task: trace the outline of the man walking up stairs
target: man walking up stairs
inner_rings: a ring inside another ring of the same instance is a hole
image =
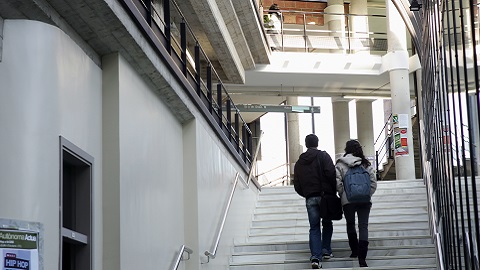
[[[437,269],[435,248],[430,234],[427,209],[427,196],[423,180],[402,180],[378,182],[377,191],[372,198],[373,203],[370,215],[369,226],[369,269]],[[263,188],[256,207],[248,237],[244,239],[235,239],[235,245],[230,264],[230,269],[292,270],[303,269],[311,269],[309,258],[308,233],[309,227],[307,215],[305,208],[305,200],[296,194],[292,186],[282,187]],[[349,258],[350,252],[346,231],[345,220],[334,221],[334,230],[332,240],[332,247],[335,257],[323,262],[323,269],[351,269],[359,267],[357,259]]]

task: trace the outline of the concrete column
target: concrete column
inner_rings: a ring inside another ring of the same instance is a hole
[[[185,224],[184,229],[185,244],[193,250],[200,250],[201,248],[199,237],[199,208],[194,206],[199,205],[198,186],[198,144],[197,121],[191,121],[183,127],[183,178],[183,202],[184,208],[183,212]],[[199,270],[203,259],[199,252],[194,252],[191,256],[190,260],[185,260],[185,269]]]
[[[332,36],[341,38],[340,40],[344,41],[345,33],[345,15],[339,15],[325,14],[324,19],[324,23],[328,25],[328,29],[333,32],[329,34]],[[327,13],[340,14],[344,14],[344,0],[328,0],[328,4],[324,11]],[[340,52],[345,50],[330,50],[333,52]],[[346,42],[342,42],[342,44],[346,45]]]
[[[349,22],[350,22],[349,26],[353,32],[353,37],[361,37],[368,38],[368,33],[369,29],[368,22],[368,17],[366,16],[368,13],[367,0],[357,0],[351,1],[350,8],[350,13],[355,15],[349,16]],[[364,16],[358,16],[360,15],[366,15]]]
[[[348,16],[348,28],[354,38],[369,39],[369,33],[368,35],[369,29],[367,13],[368,14],[367,0],[354,0],[356,1],[351,1],[350,6],[350,13],[354,15]],[[357,52],[364,54],[370,54],[370,50],[365,50]]]
[[[335,154],[335,160],[339,158],[344,152],[345,144],[350,138],[350,132],[349,109],[349,100],[340,100],[338,101],[332,102],[333,120],[334,132]]]
[[[371,162],[375,160],[374,136],[372,106],[372,100],[357,100],[356,103],[357,125],[357,131],[358,139],[360,143],[363,147],[363,151],[366,158],[370,160]]]
[[[406,115],[407,121],[407,136],[408,155],[395,155],[396,178],[400,180],[403,179],[415,179],[415,169],[413,147],[412,126],[410,104],[409,73],[409,58],[407,50],[406,35],[406,30],[402,18],[391,1],[386,1],[387,19],[388,54],[384,56],[383,62],[389,71],[392,102],[392,115]]]
[[[292,176],[294,171],[294,166],[300,155],[303,151],[304,138],[300,138],[299,125],[299,114],[295,113],[288,113],[287,116],[288,145],[289,158],[290,166],[290,176]],[[287,97],[287,105],[298,105],[298,97]]]

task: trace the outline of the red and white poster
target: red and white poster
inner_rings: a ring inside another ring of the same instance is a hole
[[[408,114],[396,114],[391,118],[393,119],[394,135],[394,148],[395,156],[408,156],[409,154],[408,143],[407,133],[408,125]]]

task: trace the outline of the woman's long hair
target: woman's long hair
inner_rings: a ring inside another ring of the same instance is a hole
[[[345,152],[344,156],[348,155],[346,154],[351,154],[354,156],[359,157],[362,159],[362,163],[361,164],[365,166],[363,167],[367,167],[371,165],[370,161],[365,158],[362,147],[358,141],[356,140],[350,140],[346,142]]]

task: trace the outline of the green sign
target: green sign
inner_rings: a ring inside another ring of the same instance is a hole
[[[0,248],[4,248],[27,249],[37,249],[38,237],[38,233],[30,232],[26,232],[14,230],[0,230]]]
[[[253,104],[237,104],[236,107],[241,112],[269,112],[292,113],[320,113],[320,106],[307,106],[297,105],[293,106],[287,105],[275,105]]]

